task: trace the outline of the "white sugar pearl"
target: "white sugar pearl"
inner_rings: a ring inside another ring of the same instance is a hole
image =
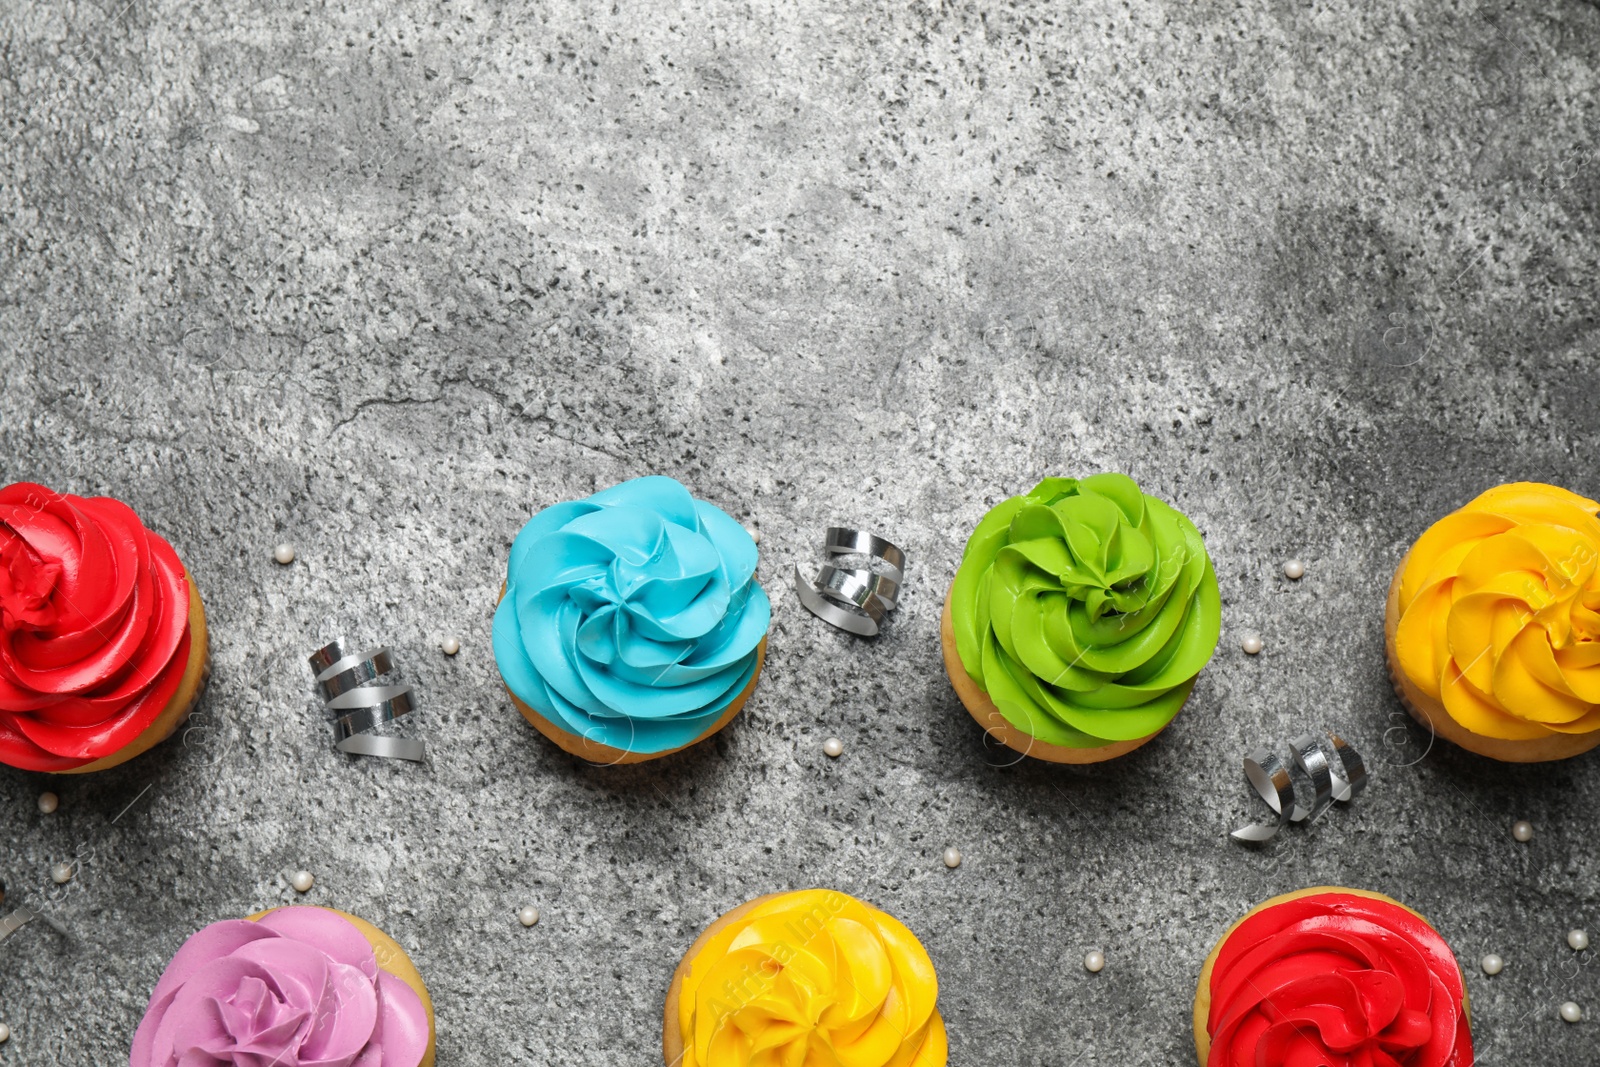
[[[1560,1018],[1567,1023],[1576,1023],[1581,1021],[1582,1017],[1582,1011],[1577,1003],[1569,1001],[1562,1004],[1559,1010]]]
[[[1534,829],[1531,823],[1524,820],[1515,823],[1512,829],[1512,835],[1516,841],[1524,843],[1531,841],[1534,834]]]
[[[38,808],[40,812],[47,815],[55,812],[59,806],[59,798],[52,792],[43,792],[38,799]]]
[[[1503,970],[1504,964],[1504,960],[1497,954],[1491,953],[1484,956],[1481,961],[1481,967],[1484,973],[1491,976],[1499,974]]]
[[[444,639],[441,643],[440,648],[443,653],[448,656],[454,656],[458,654],[461,648],[460,640],[452,636]]]
[[[1264,647],[1262,638],[1257,634],[1251,633],[1245,635],[1241,642],[1241,648],[1245,653],[1253,656],[1260,653]]]
[[[523,927],[532,927],[539,921],[540,915],[539,911],[535,907],[529,906],[525,906],[518,910],[517,917]]]
[[[1292,580],[1298,580],[1304,576],[1305,572],[1305,566],[1303,562],[1297,559],[1291,559],[1286,562],[1283,569],[1285,576]]]
[[[310,871],[301,870],[294,873],[290,879],[291,885],[296,892],[303,894],[310,891],[314,884],[314,877]]]
[[[0,1044],[7,1042],[11,1036],[9,1027],[4,1024],[0,1024]]]
[[[1586,950],[1589,946],[1589,937],[1586,931],[1579,929],[1572,929],[1567,935],[1566,939],[1569,947],[1575,951],[1581,951]]]
[[[283,565],[287,565],[293,563],[295,559],[295,549],[291,544],[285,543],[280,543],[275,547],[273,555],[276,562]]]
[[[944,863],[947,868],[955,868],[959,867],[962,861],[962,855],[956,847],[952,846],[944,850],[942,858]]]
[[[746,529],[754,543],[759,544],[761,540],[761,531],[753,526],[747,526]]]
[[[837,758],[841,756],[844,750],[844,746],[841,739],[834,737],[830,737],[823,742],[823,750],[826,755],[831,758]]]
[[[1097,950],[1092,950],[1085,955],[1083,964],[1086,970],[1091,973],[1099,973],[1104,967],[1106,962],[1103,953]]]
[[[60,885],[67,883],[72,879],[74,872],[71,864],[63,862],[53,865],[50,872],[53,883]]]

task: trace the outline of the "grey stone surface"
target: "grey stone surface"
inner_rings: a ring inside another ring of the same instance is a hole
[[[0,871],[14,898],[45,895],[50,863],[77,854],[82,872],[55,903],[74,940],[34,924],[0,947],[0,1064],[116,1064],[167,958],[201,924],[292,901],[289,872],[315,871],[310,901],[362,913],[400,938],[438,1003],[441,1064],[656,1064],[667,977],[699,928],[761,892],[821,884],[859,894],[906,920],[934,956],[956,1064],[1187,1064],[1193,983],[1214,937],[1253,902],[1287,889],[1333,882],[1390,892],[1431,917],[1464,961],[1483,1063],[1592,1064],[1598,1024],[1557,1021],[1567,998],[1600,1018],[1600,970],[1562,942],[1569,926],[1600,927],[1600,759],[1516,769],[1422,742],[1388,689],[1382,658],[1382,593],[1405,546],[1431,521],[1494,482],[1527,477],[1600,493],[1600,331],[1596,322],[1598,8],[1593,4],[1365,3],[547,3],[8,3],[1,12],[0,476],[124,498],[175,545],[199,582],[213,624],[215,673],[189,740],[81,781],[0,772]],[[998,765],[942,676],[937,611],[967,532],[987,507],[1049,473],[1128,472],[1195,518],[1215,558],[1224,597],[1224,640],[1187,708],[1157,744],[1096,769]],[[590,769],[547,745],[509,707],[489,650],[489,622],[511,537],[536,508],[652,471],[673,475],[758,528],[775,615],[765,676],[740,720],[688,754],[634,768]],[[337,630],[392,643],[424,706],[414,726],[435,748],[431,769],[334,754],[302,657]],[[1237,765],[1244,750],[1317,723],[1340,726],[1378,766],[1367,797],[1254,853],[1224,833],[1254,813]],[[834,521],[868,522],[911,550],[910,587],[888,633],[871,643],[833,632],[801,611],[782,578]],[[1491,950],[1508,960],[1494,980],[1475,966]],[[1098,976],[1078,964],[1091,946],[1108,954]],[[48,786],[63,802],[48,818],[33,803]],[[1249,630],[1266,636],[1259,658],[1237,650]],[[545,917],[524,931],[513,912],[527,902]],[[271,561],[281,539],[300,552],[292,568]],[[1526,847],[1509,835],[1518,817],[1538,828]]]

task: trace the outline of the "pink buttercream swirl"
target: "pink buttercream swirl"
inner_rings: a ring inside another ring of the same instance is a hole
[[[316,907],[289,907],[270,912],[258,921],[238,920],[213,923],[190,937],[175,955],[157,985],[133,1041],[129,1067],[395,1067],[418,1067],[426,1052],[431,1032],[427,1013],[417,993],[408,984],[378,967],[373,947],[353,924],[337,913]]]

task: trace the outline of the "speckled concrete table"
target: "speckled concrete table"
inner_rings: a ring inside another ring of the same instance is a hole
[[[292,900],[288,872],[315,871],[310,900],[367,915],[405,943],[435,992],[442,1064],[658,1064],[661,1002],[677,957],[710,918],[760,892],[824,883],[865,897],[901,916],[931,951],[957,1064],[1180,1065],[1192,1058],[1187,1016],[1198,967],[1215,936],[1253,901],[1304,884],[1353,884],[1397,895],[1433,918],[1465,964],[1483,1063],[1591,1064],[1600,1024],[1556,1019],[1567,998],[1600,1015],[1600,970],[1563,945],[1568,927],[1600,925],[1600,759],[1516,769],[1424,744],[1389,691],[1382,658],[1382,594],[1404,547],[1433,519],[1495,482],[1527,477],[1600,493],[1598,9],[1594,4],[1123,3],[373,3],[13,3],[1,10],[0,476],[125,498],[179,549],[205,593],[216,669],[190,739],[85,781],[0,772],[1,873],[15,901],[47,893],[49,865],[75,855],[82,868],[55,908],[70,938],[33,923],[0,947],[0,1064],[116,1064],[167,958],[197,926]],[[950,692],[938,660],[937,611],[967,532],[987,507],[1048,474],[1124,470],[1195,517],[1215,558],[1224,596],[1224,639],[1187,709],[1157,744],[1101,767],[1000,766]],[[488,628],[510,541],[534,509],[651,471],[673,475],[762,532],[762,579],[776,602],[768,667],[749,709],[716,740],[654,765],[596,770],[562,755],[518,718],[497,682]],[[391,643],[423,703],[413,726],[435,749],[431,768],[335,754],[303,657],[339,630]],[[1246,749],[1314,723],[1336,726],[1370,754],[1376,778],[1358,804],[1250,852],[1224,836],[1254,811],[1237,762]],[[904,606],[875,642],[844,636],[804,614],[783,579],[837,521],[870,523],[913,554]],[[1492,950],[1508,961],[1492,980],[1475,963]],[[1246,631],[1265,635],[1260,657],[1238,651]],[[1079,966],[1087,948],[1107,953],[1100,975]]]

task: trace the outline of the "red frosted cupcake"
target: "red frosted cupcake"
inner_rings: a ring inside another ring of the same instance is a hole
[[[17,483],[0,490],[0,762],[25,770],[72,773],[100,770],[125,762],[172,735],[197,700],[209,664],[204,612],[195,585],[169,543],[146,529],[131,508],[111,498],[65,496],[35,484]]]
[[[1417,912],[1379,893],[1336,887],[1318,887],[1282,895],[1257,906],[1227,932],[1212,951],[1203,968],[1194,1006],[1194,1034],[1201,1067],[1472,1067],[1474,1060],[1468,1004],[1461,970],[1445,940]]]

